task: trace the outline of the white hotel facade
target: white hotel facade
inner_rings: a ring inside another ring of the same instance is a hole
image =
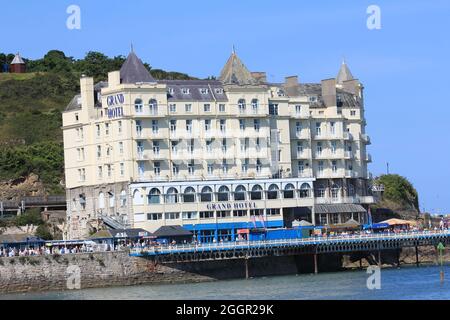
[[[374,200],[370,194],[367,164],[372,160],[365,147],[371,142],[365,131],[363,87],[352,75],[344,62],[336,79],[323,80],[320,84],[303,84],[295,77],[287,77],[284,83],[268,83],[264,72],[250,72],[235,53],[231,55],[217,80],[155,80],[132,51],[120,71],[108,73],[108,82],[94,83],[92,78],[84,77],[80,80],[81,93],[72,100],[63,114],[63,121],[67,208],[67,238],[83,238],[105,225],[118,228],[127,227],[143,228],[151,232],[162,226],[179,225],[194,232],[201,242],[235,239],[239,229],[291,227],[294,220],[306,220],[316,225],[340,224],[352,219],[362,223],[367,222],[366,208]]]

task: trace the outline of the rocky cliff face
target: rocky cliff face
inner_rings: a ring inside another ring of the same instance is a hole
[[[37,175],[32,174],[27,177],[20,179],[0,182],[0,199],[5,200],[15,200],[22,197],[33,196],[42,196],[46,195],[46,191],[44,186]]]

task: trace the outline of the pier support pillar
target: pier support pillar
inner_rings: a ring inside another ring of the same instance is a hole
[[[381,255],[381,251],[379,248],[378,253],[378,267],[381,268],[382,266]]]
[[[318,258],[317,253],[314,253],[314,273],[317,274],[318,274]]]
[[[400,259],[401,249],[397,249],[397,262],[396,260],[397,264],[397,268],[400,268]]]
[[[418,246],[415,246],[416,263],[416,266],[419,267],[419,255]]]
[[[245,260],[245,269],[246,279],[249,279],[249,272],[248,259],[249,261],[248,257],[245,257],[244,262]]]

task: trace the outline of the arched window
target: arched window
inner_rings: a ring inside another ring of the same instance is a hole
[[[178,192],[175,188],[171,187],[173,188],[169,188],[166,195],[166,203],[172,203],[170,204],[178,203]]]
[[[121,207],[125,207],[127,203],[127,195],[125,190],[122,190],[120,194],[120,205]]]
[[[289,199],[294,198],[294,194],[295,186],[292,184],[287,184],[284,189],[284,198]]]
[[[156,100],[154,99],[150,99],[149,104],[150,113],[153,114],[157,114],[158,112],[158,104]]]
[[[251,192],[251,200],[261,200],[262,198],[263,188],[259,185],[254,185]]]
[[[143,101],[140,99],[136,99],[135,102],[135,112],[138,113],[142,113],[143,111]]]
[[[105,197],[103,192],[100,192],[98,198],[98,208],[100,209],[104,209],[105,207]]]
[[[307,183],[303,183],[300,188],[300,198],[306,198],[310,197],[310,189],[311,189],[309,184]]]
[[[334,200],[335,199],[339,198],[339,191],[340,189],[338,185],[337,184],[333,184],[331,188],[331,196]]]
[[[201,191],[201,202],[211,202],[213,197],[212,196],[213,191],[212,190],[209,186],[205,186]]]
[[[238,201],[242,201],[246,200],[246,188],[244,186],[240,185],[237,187],[236,188],[234,194],[234,200]]]
[[[273,184],[269,186],[267,194],[268,199],[277,199],[278,197],[279,187],[275,184]]]
[[[245,99],[240,99],[238,102],[238,107],[240,112],[241,112],[245,111],[246,107],[246,103]]]
[[[251,105],[252,103],[252,108],[253,110],[257,110],[259,106],[259,103],[258,99],[253,99]]]
[[[221,186],[218,191],[218,201],[229,201],[229,192],[230,192],[229,188],[225,186]]]
[[[114,193],[110,191],[109,193],[108,191],[109,199],[109,207],[111,208],[115,207],[115,197]]]
[[[142,205],[143,203],[142,195],[141,194],[140,190],[135,190],[133,193],[133,204],[136,205]]]
[[[161,201],[160,197],[161,193],[159,189],[155,188],[151,189],[148,195],[148,203],[151,204],[157,204],[161,203]]]
[[[196,202],[195,201],[195,193],[196,193],[194,188],[190,187],[189,187],[185,189],[183,196],[183,202],[188,203]]]

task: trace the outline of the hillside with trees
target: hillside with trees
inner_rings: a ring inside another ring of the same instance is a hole
[[[62,124],[61,113],[70,101],[79,91],[79,79],[83,74],[94,78],[95,82],[106,80],[109,71],[119,70],[125,60],[124,56],[109,57],[99,52],[88,52],[83,59],[75,59],[58,50],[51,50],[43,58],[35,60],[24,59],[27,65],[27,74],[16,74],[0,73],[0,181],[14,181],[22,179],[33,173],[39,176],[48,194],[60,194],[64,193],[63,176],[63,165]],[[186,74],[177,72],[169,72],[159,69],[153,69],[150,65],[145,64],[155,79],[195,79]],[[0,53],[0,66],[11,63],[14,54]]]

